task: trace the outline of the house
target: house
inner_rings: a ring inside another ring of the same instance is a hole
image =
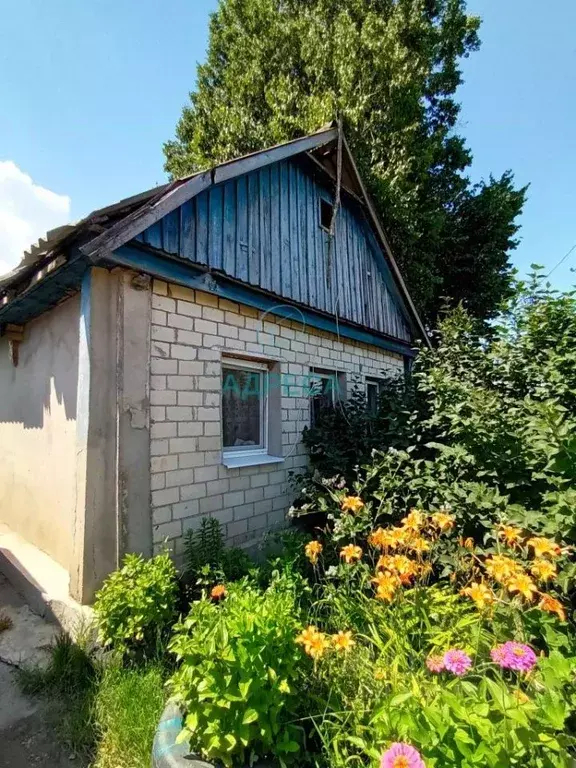
[[[248,545],[284,519],[293,496],[288,474],[303,467],[307,459],[299,438],[321,402],[331,402],[359,384],[373,400],[383,375],[403,371],[414,354],[414,342],[427,337],[367,196],[344,137],[335,126],[167,184],[95,212],[77,224],[52,231],[26,254],[17,269],[0,280],[0,521],[67,569],[72,596],[88,603],[101,582],[127,552],[154,553],[167,541],[177,556],[182,553],[183,533],[208,514],[222,522],[229,542]]]

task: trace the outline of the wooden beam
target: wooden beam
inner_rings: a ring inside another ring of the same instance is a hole
[[[81,252],[93,262],[96,258],[99,252],[112,251],[131,240],[157,221],[188,200],[209,187],[212,183],[212,172],[208,171],[194,175],[187,180],[174,182],[169,189],[128,216],[120,221],[105,232],[79,248]]]
[[[385,250],[393,273],[399,285],[404,298],[408,305],[414,323],[427,346],[431,346],[429,338],[406,286],[398,266],[395,260],[389,243],[367,192],[344,134],[342,136],[344,146],[362,192],[371,220]]]
[[[218,166],[214,170],[214,183],[217,184],[291,157],[311,150],[328,143],[337,138],[337,129],[332,127],[315,134],[299,138],[266,150],[254,153]]]
[[[416,349],[411,343],[381,334],[343,320],[336,320],[333,316],[239,283],[220,273],[208,272],[199,265],[159,255],[139,245],[125,245],[116,251],[105,256],[104,261],[109,264],[120,265],[141,272],[145,272],[160,279],[219,296],[270,313],[301,320],[311,327],[330,332],[339,336],[395,352],[406,357],[415,357]]]

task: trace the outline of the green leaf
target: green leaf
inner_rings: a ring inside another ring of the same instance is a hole
[[[257,711],[252,708],[248,708],[244,713],[242,720],[242,725],[247,725],[252,723],[258,720],[259,715]]]

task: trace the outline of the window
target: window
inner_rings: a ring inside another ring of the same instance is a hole
[[[222,417],[223,447],[225,452],[266,452],[266,425],[267,417],[266,410],[268,375],[267,367],[263,364],[237,360],[224,360],[222,366]]]
[[[376,414],[378,410],[379,399],[383,389],[383,381],[376,378],[366,378],[366,393],[367,409],[369,413]]]
[[[310,373],[309,384],[310,408],[310,417],[311,427],[315,424],[321,411],[327,408],[333,408],[342,397],[345,387],[345,374],[324,370],[312,369]]]
[[[319,213],[320,219],[320,226],[324,229],[328,231],[330,230],[332,218],[333,211],[333,207],[331,203],[327,200],[323,198],[320,198],[320,209]]]
[[[254,361],[232,358],[222,358],[222,419],[223,463],[229,467],[246,466],[283,461],[280,455],[270,455],[270,448],[281,454],[281,418],[280,388],[276,387],[274,392],[270,392],[269,364]],[[270,430],[269,406],[271,401],[272,420],[277,429]]]

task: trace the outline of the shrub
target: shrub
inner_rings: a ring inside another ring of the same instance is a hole
[[[160,647],[170,626],[175,618],[177,593],[177,576],[175,567],[167,552],[147,560],[140,555],[130,554],[125,557],[122,568],[110,574],[97,594],[94,606],[101,643],[123,653],[132,652],[150,654]]]
[[[572,293],[557,294],[544,285],[537,273],[528,287],[521,284],[489,339],[479,334],[473,320],[461,306],[445,317],[436,336],[434,349],[419,352],[410,385],[399,382],[381,400],[379,412],[371,422],[358,400],[327,416],[305,436],[313,470],[297,480],[302,491],[295,514],[329,509],[331,489],[355,488],[390,516],[413,505],[435,506],[450,504],[461,522],[480,539],[502,515],[548,534],[561,530],[564,537],[576,541],[576,396],[576,299]]]
[[[558,573],[569,564],[569,548],[506,523],[495,529],[482,552],[462,537],[454,516],[444,510],[430,513],[414,509],[396,526],[374,526],[372,506],[339,490],[331,509],[330,525],[324,536],[305,549],[316,571],[315,598],[296,642],[302,647],[307,684],[307,720],[314,723],[323,755],[316,764],[333,768],[375,765],[393,741],[407,743],[421,754],[426,766],[494,766],[569,766],[575,742],[571,719],[576,709],[576,687],[572,671],[576,657],[574,626],[566,622],[566,609],[554,588]],[[441,576],[449,559],[451,563],[449,580]],[[331,564],[336,549],[340,564],[327,566],[325,556]]]
[[[298,612],[293,589],[280,578],[263,593],[246,580],[229,585],[217,600],[206,597],[192,604],[189,615],[177,626],[170,647],[181,665],[169,682],[170,692],[181,702],[186,713],[183,737],[189,739],[192,747],[209,760],[219,760],[229,767],[235,761],[274,753],[284,765],[301,748],[302,729],[291,723],[298,706],[298,691],[296,685],[299,653],[294,641],[298,620]]]
[[[200,580],[214,583],[219,580],[234,581],[247,575],[253,564],[250,558],[242,549],[235,547],[226,547],[221,525],[217,519],[204,517],[198,529],[190,529],[186,532],[184,546],[184,575],[188,582],[194,584]]]

